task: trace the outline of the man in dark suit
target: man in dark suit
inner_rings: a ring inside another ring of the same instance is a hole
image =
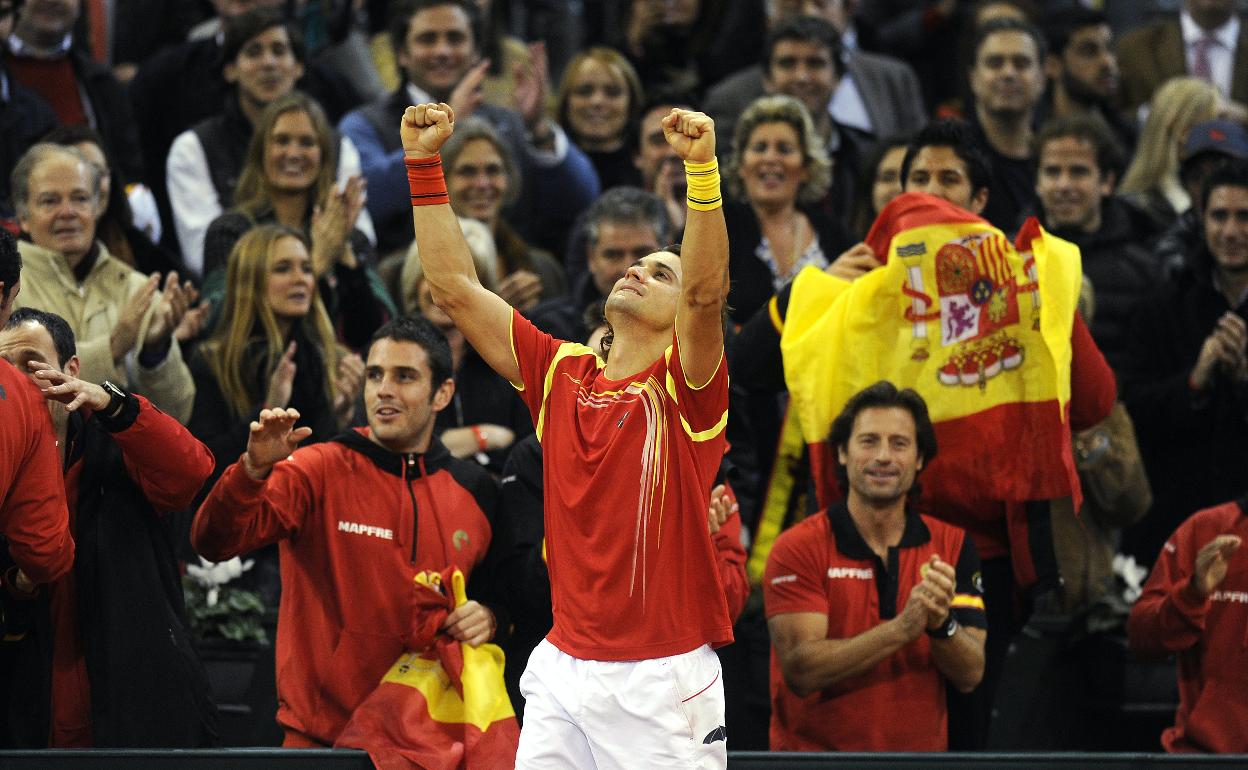
[[[1121,69],[1123,100],[1126,107],[1134,109],[1149,101],[1157,88],[1170,78],[1185,75],[1199,77],[1213,83],[1224,96],[1240,102],[1248,102],[1248,29],[1234,12],[1235,0],[1184,0],[1183,7],[1178,17],[1145,26],[1123,35],[1118,44],[1117,53]]]
[[[827,111],[838,122],[865,132],[875,139],[907,135],[916,132],[926,121],[918,80],[908,65],[894,58],[843,45],[841,74]],[[731,132],[737,118],[749,103],[766,93],[765,61],[733,74],[710,89],[705,100],[705,112],[715,119],[720,138],[731,140]],[[842,4],[838,2],[797,4],[768,2],[768,25],[771,29],[800,12],[817,16],[831,23],[844,42],[847,16],[835,12]]]

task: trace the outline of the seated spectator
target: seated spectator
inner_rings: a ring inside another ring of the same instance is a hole
[[[517,111],[483,103],[478,88],[489,64],[481,60],[483,39],[478,4],[464,0],[404,0],[392,10],[389,33],[405,81],[390,96],[349,113],[340,124],[341,131],[355,143],[361,154],[364,174],[369,184],[368,209],[377,225],[379,250],[384,255],[406,248],[412,238],[407,180],[398,130],[406,106],[428,102],[446,102],[454,109],[458,121],[474,115],[494,127],[516,166],[509,184],[518,193],[506,216],[523,237],[550,251],[563,249],[575,217],[597,197],[600,189],[592,164],[546,113],[546,89],[544,67],[523,68],[524,77],[516,84]]]
[[[186,509],[212,470],[213,455],[183,427],[140,396],[132,395],[108,381],[98,384],[78,379],[80,368],[73,333],[66,321],[55,314],[24,308],[14,313],[0,334],[0,353],[44,391],[57,430],[76,551],[73,569],[52,584],[35,611],[48,613],[51,624],[35,623],[16,649],[6,639],[6,653],[28,663],[0,679],[9,746],[67,748],[141,747],[192,748],[213,745],[218,738],[217,717],[206,675],[193,650],[182,600],[176,550],[181,524],[173,514]]]
[[[179,327],[188,308],[190,285],[179,285],[176,272],[167,274],[161,291],[159,273],[148,277],[113,257],[95,233],[100,210],[101,174],[78,150],[47,143],[33,146],[16,165],[12,178],[14,199],[23,233],[30,239],[19,242],[25,280],[17,304],[58,313],[68,321],[77,338],[82,376],[90,381],[113,381],[149,398],[157,406],[180,421],[188,419],[196,388],[181,354],[179,342],[187,338],[187,331]]]
[[[858,238],[864,238],[878,215],[885,205],[902,192],[901,166],[909,143],[909,138],[884,139],[864,163],[858,186],[864,192],[857,197],[856,209],[851,219],[852,235]]]
[[[362,349],[374,331],[396,312],[390,298],[373,269],[373,249],[365,234],[354,225],[363,209],[364,181],[354,174],[341,189],[334,178],[336,150],[334,134],[321,108],[306,96],[294,92],[274,101],[260,116],[248,146],[236,194],[234,209],[215,218],[208,228],[204,247],[205,294],[218,308],[226,262],[237,241],[256,224],[278,223],[298,231],[309,241],[314,273],[332,323],[343,342],[353,349]]]
[[[455,133],[442,149],[441,155],[451,204],[457,215],[483,221],[493,235],[498,256],[497,275],[499,280],[496,293],[521,312],[530,310],[540,301],[563,295],[567,289],[563,269],[550,253],[526,242],[502,215],[505,206],[514,201],[519,192],[517,168],[498,132],[480,118],[457,120]]]
[[[640,82],[635,70],[624,56],[610,48],[596,47],[579,53],[570,61],[560,85],[557,100],[557,117],[571,140],[584,152],[593,164],[604,191],[619,185],[637,185],[641,179],[630,154],[629,138],[636,130],[636,121],[643,98]]]
[[[1248,620],[1248,573],[1243,545],[1248,529],[1243,499],[1200,510],[1181,524],[1169,537],[1128,620],[1130,645],[1135,652],[1151,657],[1176,656],[1180,702],[1173,725],[1161,733],[1161,744],[1167,752],[1245,753],[1248,749],[1248,736],[1242,728],[1248,718],[1244,688],[1244,630]]]
[[[224,79],[232,86],[224,98],[224,110],[178,135],[171,146],[165,167],[167,187],[184,264],[196,275],[204,278],[212,267],[204,262],[204,241],[207,228],[218,215],[235,205],[249,142],[266,106],[291,93],[304,71],[304,52],[300,36],[280,10],[267,6],[233,17],[227,23],[222,53]],[[359,156],[349,139],[333,137],[337,149],[329,172],[342,184],[359,172]],[[372,237],[372,224],[364,211],[353,224]]]
[[[128,179],[141,180],[146,178],[132,112],[124,88],[108,68],[90,57],[87,46],[75,38],[75,28],[81,13],[81,3],[56,0],[28,0],[21,6],[12,34],[6,38],[5,67],[12,78],[43,98],[63,125],[89,125],[99,131],[106,143],[111,157],[115,158]]]
[[[433,302],[430,282],[426,281],[417,246],[414,241],[409,249],[401,274],[405,295],[405,313],[420,315],[431,322],[446,338],[450,348],[455,392],[449,407],[437,413],[434,434],[456,458],[472,460],[484,466],[497,477],[503,474],[504,465],[515,443],[533,432],[533,424],[526,407],[513,386],[488,366],[445,312]],[[483,287],[495,291],[497,261],[492,237],[485,225],[473,219],[460,219],[460,227],[473,259],[477,275]]]
[[[807,264],[825,268],[831,255],[840,254],[851,242],[841,223],[812,205],[824,197],[831,179],[831,165],[805,106],[789,96],[771,96],[757,100],[748,108],[737,125],[736,145],[739,149],[730,162],[726,175],[729,192],[735,201],[724,211],[729,225],[731,284],[727,301],[734,322],[744,323]]]
[[[1248,422],[1243,418],[1248,405],[1248,331],[1244,320],[1248,270],[1248,161],[1236,160],[1219,167],[1207,179],[1199,203],[1202,213],[1204,248],[1180,275],[1160,288],[1133,316],[1123,365],[1119,373],[1124,400],[1134,419],[1155,499],[1151,514],[1124,535],[1124,549],[1138,560],[1151,564],[1169,533],[1193,512],[1248,492],[1248,479],[1242,470],[1248,459]]]
[[[452,611],[441,628],[451,639],[474,646],[489,641],[510,623],[493,597],[500,594],[494,569],[500,537],[493,527],[498,489],[486,471],[452,457],[432,435],[434,414],[448,406],[454,386],[450,376],[450,352],[435,328],[421,319],[402,318],[383,326],[369,350],[364,398],[369,427],[349,432],[321,444],[297,448],[311,433],[297,409],[261,409],[242,458],[227,469],[196,515],[191,534],[192,545],[207,558],[220,561],[276,542],[280,550],[283,588],[277,642],[278,722],[284,727],[286,748],[328,747],[334,743],[356,709],[405,650],[413,622],[410,598],[416,573],[457,567],[468,576],[468,602]]]
[[[100,212],[97,222],[97,235],[113,256],[146,274],[176,270],[184,274],[186,270],[178,256],[160,247],[161,223],[155,199],[151,191],[141,183],[127,184],[120,170],[107,154],[100,135],[87,125],[60,127],[46,136],[45,141],[63,146],[74,147],[99,169],[101,177]]]
[[[1196,124],[1189,131],[1180,154],[1179,179],[1193,202],[1156,240],[1153,255],[1167,277],[1182,271],[1189,262],[1197,257],[1204,244],[1202,217],[1199,207],[1200,191],[1211,172],[1228,159],[1248,160],[1248,131],[1241,123],[1223,118]]]
[[[635,187],[618,187],[606,191],[587,211],[582,223],[586,233],[586,250],[584,260],[588,269],[573,280],[568,294],[539,304],[529,314],[530,320],[540,329],[556,338],[569,341],[586,339],[592,329],[584,324],[586,308],[602,303],[630,266],[674,239],[662,200]]]
[[[986,622],[977,551],[967,532],[915,511],[910,504],[918,473],[937,453],[935,433],[924,402],[918,394],[881,381],[852,397],[834,422],[828,441],[837,450],[837,476],[848,497],[781,533],[769,555],[763,585],[765,607],[773,642],[771,747],[772,751],[943,751],[948,748],[945,682],[966,694],[978,685],[984,673]]]
[[[1128,344],[1128,320],[1136,305],[1154,292],[1161,273],[1134,225],[1132,207],[1112,194],[1123,163],[1123,152],[1111,131],[1098,117],[1078,113],[1069,117],[1055,119],[1041,129],[1036,141],[1037,171],[1036,191],[1042,205],[1042,222],[1049,231],[1080,246],[1083,272],[1097,294],[1096,323],[1090,323],[1091,334],[1112,368],[1120,369]]]
[[[1179,180],[1180,150],[1193,125],[1216,118],[1224,105],[1214,86],[1195,78],[1174,78],[1160,87],[1153,98],[1148,116],[1141,130],[1136,152],[1119,185],[1119,193],[1147,213],[1154,232],[1159,233],[1171,226],[1180,215],[1192,206],[1192,198]]]

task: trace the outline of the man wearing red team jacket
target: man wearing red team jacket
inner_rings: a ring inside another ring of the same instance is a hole
[[[1248,535],[1247,499],[1242,499],[1199,511],[1178,527],[1164,546],[1140,596],[1129,615],[1128,630],[1131,647],[1141,654],[1158,656],[1177,655],[1180,702],[1174,725],[1162,732],[1161,745],[1169,752],[1248,753],[1248,551],[1241,546]]]
[[[526,707],[516,768],[655,767],[723,767],[727,764],[722,677],[714,646],[731,642],[731,621],[707,521],[708,495],[725,449],[728,391],[721,313],[727,288],[727,236],[720,200],[713,122],[702,114],[675,109],[660,121],[667,141],[686,163],[689,212],[682,246],[648,255],[631,267],[607,297],[605,314],[612,331],[605,361],[584,345],[556,340],[543,333],[480,284],[448,200],[437,152],[454,131],[454,111],[444,103],[408,107],[401,128],[412,196],[415,233],[431,293],[490,366],[515,385],[529,408],[544,451],[545,529],[554,626],[533,652],[520,684]]]

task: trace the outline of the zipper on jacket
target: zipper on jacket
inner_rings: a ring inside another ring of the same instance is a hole
[[[412,485],[412,480],[408,474],[409,470],[415,467],[416,463],[416,458],[414,454],[407,454],[405,458],[403,478],[407,489],[412,506],[412,530],[410,563],[414,566],[416,564],[417,548],[417,534],[418,530],[417,513],[417,504]]]

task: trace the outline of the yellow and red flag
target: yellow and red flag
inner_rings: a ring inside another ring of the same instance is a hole
[[[811,447],[821,503],[835,495],[835,453],[825,443],[832,421],[853,394],[882,379],[916,390],[925,399],[936,430],[940,452],[923,475],[925,498],[943,501],[1024,501],[1079,496],[1067,418],[1070,395],[1071,333],[1082,274],[1078,247],[1045,232],[1034,219],[1027,220],[1013,244],[984,220],[940,198],[907,192],[884,208],[866,239],[885,265],[850,283],[809,267],[795,278],[781,340],[787,385],[806,441]]]

